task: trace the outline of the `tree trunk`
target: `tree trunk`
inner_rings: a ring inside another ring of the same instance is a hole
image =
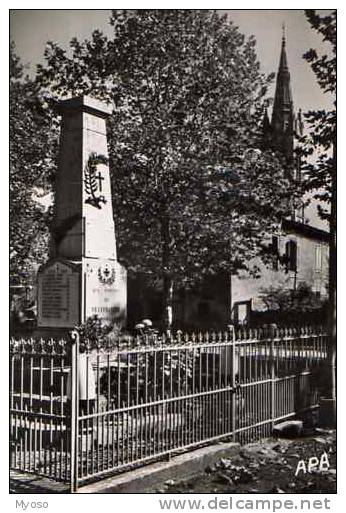
[[[337,200],[336,193],[336,184],[337,180],[336,173],[336,146],[334,143],[333,150],[332,186],[330,222],[329,262],[329,339],[328,362],[330,367],[329,386],[330,397],[335,400],[336,396],[335,363],[336,361],[336,284],[337,264],[336,241],[336,204]]]
[[[162,218],[161,228],[162,248],[162,261],[163,283],[163,326],[168,336],[170,336],[172,327],[173,317],[173,296],[174,286],[171,271],[170,258],[171,260],[171,243],[172,245],[170,230],[170,224],[169,215],[165,209]]]
[[[336,185],[337,181],[336,172],[336,143],[333,146],[333,163],[331,181],[331,200],[330,225],[329,256],[329,294],[328,317],[327,365],[325,385],[325,397],[321,405],[321,424],[331,427],[335,427],[336,421],[336,272],[337,264],[336,241],[336,212],[337,206]]]
[[[169,337],[171,334],[172,325],[173,319],[173,294],[174,288],[173,281],[171,277],[167,275],[164,278],[164,327],[167,334]]]

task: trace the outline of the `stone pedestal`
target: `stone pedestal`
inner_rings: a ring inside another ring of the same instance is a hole
[[[61,102],[60,109],[62,115],[60,145],[60,156],[55,195],[55,207],[53,227],[51,237],[51,253],[49,261],[38,270],[38,330],[64,330],[72,328],[89,317],[96,315],[106,324],[117,324],[123,326],[126,322],[126,270],[117,260],[108,159],[106,128],[106,119],[111,110],[104,104],[88,97],[80,97]]]

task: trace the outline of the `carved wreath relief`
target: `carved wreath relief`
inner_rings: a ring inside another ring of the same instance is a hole
[[[98,272],[98,277],[100,282],[105,285],[110,285],[114,283],[115,279],[115,268],[109,268],[111,267],[107,264],[104,265],[99,267]]]
[[[101,163],[103,164],[107,164],[108,160],[105,156],[96,154],[97,153],[91,153],[88,160],[84,170],[85,184],[85,191],[88,197],[85,202],[99,209],[102,209],[101,203],[105,204],[107,201],[102,193],[102,182],[104,179],[99,170],[97,174],[97,165]]]

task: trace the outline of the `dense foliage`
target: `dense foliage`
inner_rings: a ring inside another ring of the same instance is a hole
[[[109,39],[96,29],[89,41],[72,40],[68,53],[52,42],[47,45],[45,65],[39,66],[36,80],[29,80],[12,48],[11,53],[11,149],[11,271],[21,275],[29,265],[40,263],[47,254],[47,215],[35,200],[35,192],[47,192],[54,177],[56,167],[58,119],[50,108],[54,100],[86,93],[111,103],[114,108],[108,127],[112,191],[119,255],[131,273],[141,273],[163,288],[167,306],[171,301],[174,287],[181,288],[195,283],[206,274],[235,272],[247,267],[252,258],[263,251],[264,234],[275,232],[282,217],[291,209],[296,200],[294,184],[289,181],[277,156],[261,147],[262,123],[267,87],[272,78],[262,75],[256,55],[254,38],[246,39],[227,18],[206,10],[128,10],[113,12],[110,22],[114,30],[113,37]]]
[[[319,207],[320,217],[330,220],[330,208],[332,201],[336,201],[335,193],[336,181],[335,153],[336,149],[336,10],[329,16],[320,17],[314,10],[307,10],[306,15],[311,27],[321,35],[326,45],[326,53],[320,56],[315,49],[311,49],[304,54],[304,58],[309,62],[314,73],[317,81],[322,90],[331,99],[331,108],[327,110],[320,109],[305,113],[305,118],[309,127],[309,131],[303,138],[305,154],[309,156],[313,154],[315,158],[307,158],[304,166],[307,190],[314,192],[316,198],[324,203],[326,208]]]
[[[69,55],[56,44],[50,43],[46,51],[46,64],[39,67],[39,81],[49,95],[60,96],[89,94],[114,104],[114,113],[109,122],[110,161],[113,184],[113,201],[120,256],[130,271],[141,272],[164,284],[166,298],[172,295],[173,285],[182,286],[202,278],[204,274],[222,271],[233,272],[246,265],[262,246],[264,234],[276,229],[281,218],[290,208],[288,198],[292,198],[292,186],[284,176],[281,163],[270,151],[260,151],[261,122],[266,101],[265,96],[270,78],[262,75],[256,55],[254,38],[246,40],[232,23],[211,11],[148,10],[136,11],[113,11],[111,22],[114,29],[113,38],[108,40],[101,32],[95,30],[90,41],[72,40]]]
[[[37,200],[37,195],[43,194],[48,190],[52,175],[55,171],[56,139],[54,128],[47,110],[40,99],[39,86],[25,75],[25,71],[17,56],[13,45],[11,45],[10,58],[10,220],[10,272],[12,277],[21,282],[26,282],[33,269],[46,258],[48,233],[47,224],[47,213]]]

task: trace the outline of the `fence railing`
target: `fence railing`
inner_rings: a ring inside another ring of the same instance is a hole
[[[44,475],[57,480],[70,482],[72,492],[83,482],[191,448],[225,438],[244,443],[270,435],[274,423],[318,407],[319,395],[318,376],[321,364],[326,358],[327,335],[322,328],[311,327],[278,329],[271,327],[209,334],[174,335],[168,339],[156,336],[142,337],[127,342],[119,341],[106,342],[80,341],[77,333],[68,341],[11,340],[11,468]]]

